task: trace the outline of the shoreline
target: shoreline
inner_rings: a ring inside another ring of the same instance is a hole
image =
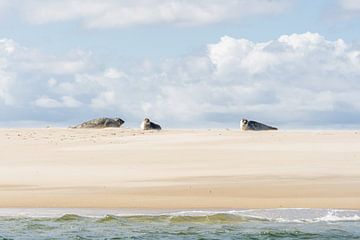
[[[232,215],[255,216],[252,214],[263,214],[270,213],[284,216],[301,217],[301,215],[316,214],[324,216],[329,215],[333,216],[335,214],[350,215],[360,219],[360,210],[354,209],[339,209],[317,208],[280,208],[248,209],[216,209],[218,210],[210,209],[164,209],[139,209],[117,208],[0,208],[0,217],[25,217],[36,218],[61,217],[65,215],[75,215],[83,217],[98,218],[102,218],[108,216],[126,217],[129,216],[206,216],[222,214]]]
[[[69,129],[65,128],[23,129],[2,129],[0,131],[0,196],[0,208],[91,208],[171,209],[175,210],[184,209],[213,209],[315,208],[360,209],[360,132],[348,130],[292,130],[264,132],[242,132],[230,129],[179,130],[145,131],[121,128],[101,129]]]

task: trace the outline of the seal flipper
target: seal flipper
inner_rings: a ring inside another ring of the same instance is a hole
[[[103,126],[105,127],[109,127],[107,126],[111,124],[110,123],[109,119],[106,119],[104,122]]]

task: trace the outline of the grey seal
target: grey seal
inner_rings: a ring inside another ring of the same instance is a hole
[[[146,118],[145,118],[143,122],[141,124],[141,129],[144,130],[161,130],[161,126],[157,124],[150,121],[150,119]]]
[[[279,130],[276,128],[271,126],[265,125],[265,124],[254,121],[250,121],[246,119],[242,119],[240,123],[240,128],[242,131],[246,131],[250,130],[255,131],[272,130]]]
[[[93,119],[80,124],[73,127],[71,128],[99,128],[116,127],[122,127],[120,126],[124,124],[124,122],[122,119],[118,118],[96,118],[98,119]]]

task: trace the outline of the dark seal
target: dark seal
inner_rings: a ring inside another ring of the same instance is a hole
[[[250,130],[255,131],[274,130],[279,130],[276,128],[271,126],[265,125],[265,124],[254,121],[250,121],[246,119],[242,119],[240,123],[240,128],[242,131],[246,131]]]
[[[143,122],[141,124],[141,129],[144,130],[161,130],[161,126],[157,124],[150,121],[150,119],[146,118],[145,118]]]
[[[124,122],[122,119],[118,118],[96,118],[98,119],[93,119],[80,124],[73,127],[74,128],[102,128],[113,127],[117,128],[122,127],[120,126],[124,124]]]

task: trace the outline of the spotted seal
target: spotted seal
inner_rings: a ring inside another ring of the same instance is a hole
[[[161,130],[161,126],[157,124],[150,121],[150,119],[146,118],[145,118],[143,122],[141,124],[141,129],[144,130]]]
[[[98,119],[93,119],[80,124],[73,127],[71,128],[99,128],[116,127],[122,127],[120,126],[124,124],[124,122],[122,119],[118,118],[96,118]]]
[[[255,131],[272,130],[278,130],[277,128],[270,126],[254,121],[250,121],[246,119],[242,119],[240,123],[240,128],[242,131],[246,131],[251,130]]]

